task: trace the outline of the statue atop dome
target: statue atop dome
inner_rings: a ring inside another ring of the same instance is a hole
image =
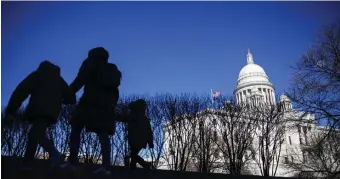
[[[254,63],[252,53],[251,55],[250,50],[248,47],[247,60],[247,64],[253,64]]]

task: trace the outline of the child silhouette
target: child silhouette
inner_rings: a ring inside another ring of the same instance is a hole
[[[147,105],[145,101],[143,99],[139,99],[129,104],[130,113],[127,118],[126,121],[128,124],[128,141],[130,148],[130,156],[131,158],[130,169],[133,170],[136,168],[136,164],[138,163],[144,168],[151,168],[150,163],[144,161],[143,158],[138,155],[141,149],[146,148],[147,144],[148,144],[150,149],[154,147],[153,142],[153,132],[151,128],[150,121],[146,116],[145,114],[147,109]]]

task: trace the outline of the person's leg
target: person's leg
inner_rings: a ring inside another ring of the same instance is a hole
[[[24,166],[29,166],[30,164],[34,159],[34,158],[38,143],[39,140],[37,136],[38,136],[39,132],[39,126],[38,126],[35,124],[34,123],[29,131],[28,136],[28,137],[25,154],[24,153],[24,158],[23,162]]]
[[[52,169],[56,166],[59,166],[61,162],[63,162],[65,158],[65,155],[61,154],[60,153],[56,148],[52,139],[48,138],[46,134],[46,131],[50,124],[49,123],[49,119],[45,118],[41,118],[37,120],[35,124],[34,123],[36,133],[35,134],[39,144],[41,145],[43,149],[49,153],[50,159],[52,159],[51,169]]]
[[[145,162],[143,158],[138,155],[138,154],[141,149],[138,149],[137,155],[136,156],[136,160],[138,164],[139,164],[144,168],[148,168],[149,167],[147,162]]]
[[[77,125],[72,125],[72,129],[70,137],[70,144],[69,142],[70,150],[69,163],[73,165],[76,165],[78,162],[78,156],[80,145],[80,135],[83,128],[83,126]]]
[[[131,151],[130,155],[131,153],[131,158],[130,169],[132,170],[136,169],[136,165],[138,161],[139,164],[140,156],[139,158],[138,154],[140,150],[140,149],[131,146]]]
[[[99,140],[101,144],[101,150],[103,162],[103,166],[107,168],[110,166],[111,160],[110,154],[111,148],[109,137],[110,136],[106,133],[100,133],[98,134],[99,136]]]
[[[37,135],[39,144],[43,147],[44,150],[48,152],[50,157],[53,158],[60,156],[60,154],[59,152],[54,145],[53,141],[47,137],[46,132],[46,131],[48,127],[48,123],[42,119],[36,126],[38,126],[39,130],[39,133]]]
[[[102,162],[103,166],[93,172],[96,173],[102,173],[108,175],[112,174],[111,173],[109,166],[110,167],[111,156],[110,158],[110,144],[109,137],[108,133],[102,132],[104,133],[98,133],[99,139],[101,146]]]

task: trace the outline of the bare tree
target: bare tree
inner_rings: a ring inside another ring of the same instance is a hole
[[[71,120],[73,116],[75,111],[76,105],[64,105],[62,108],[61,113],[60,111],[59,119],[56,125],[52,126],[48,131],[50,137],[53,138],[55,145],[57,148],[61,153],[65,153],[68,152],[69,137],[70,137],[71,130],[71,126],[69,125],[69,121]]]
[[[217,129],[221,138],[217,143],[219,148],[222,153],[224,166],[223,166],[230,174],[235,175],[240,175],[242,170],[244,170],[246,164],[249,160],[249,158],[245,157],[247,153],[252,147],[252,143],[256,133],[257,122],[249,112],[247,106],[243,106],[239,105],[235,102],[233,98],[227,98],[223,101],[222,99],[223,105],[222,109],[215,111],[214,112],[218,120],[218,125]]]
[[[187,94],[183,94],[180,96],[164,95],[165,99],[162,105],[164,117],[167,122],[165,129],[166,130],[165,135],[166,144],[165,147],[167,147],[164,157],[169,169],[183,171],[187,170],[188,165],[194,155],[193,152],[194,147],[196,138],[195,136],[196,120],[196,116],[200,110],[200,106],[198,102],[194,97]]]
[[[193,156],[195,166],[197,171],[202,172],[208,172],[206,173],[214,172],[221,167],[218,162],[219,156],[219,150],[216,144],[218,136],[216,128],[217,128],[217,121],[216,117],[211,114],[208,108],[210,103],[210,96],[202,96],[196,101],[200,104],[200,108],[205,110],[198,112],[196,116],[196,125],[195,134],[196,138]]]
[[[323,130],[325,131],[313,133],[310,137],[310,141],[308,145],[303,146],[302,153],[302,157],[297,157],[293,162],[289,162],[286,164],[288,168],[298,172],[298,176],[312,178],[321,178],[319,177],[328,178],[338,178],[340,175],[340,132],[337,130],[332,130],[330,133],[327,129]],[[325,133],[328,133],[325,138]],[[295,150],[293,151],[299,151]]]
[[[297,107],[309,113],[314,113],[317,119],[322,122],[327,121],[327,125],[332,127],[329,129],[340,128],[340,20],[331,25],[324,27],[321,32],[315,45],[305,54],[301,58],[293,67],[295,71],[293,75],[293,80],[290,91],[289,96],[295,103]]]
[[[24,120],[24,115],[25,107],[21,107],[14,116],[15,121],[8,118],[6,120],[4,112],[1,115],[1,123],[2,121],[1,128],[1,151],[2,155],[13,156],[23,156],[25,151],[27,139],[27,134],[30,128],[30,126],[28,122]]]
[[[154,139],[154,147],[153,149],[149,149],[148,152],[150,154],[153,164],[154,167],[157,168],[163,165],[164,165],[165,162],[161,160],[161,159],[164,152],[165,139],[164,141],[165,135],[164,126],[166,122],[164,117],[163,115],[164,110],[162,107],[162,103],[164,103],[164,95],[157,95],[148,99],[148,117],[151,121],[151,125],[153,133]]]
[[[255,160],[260,170],[262,176],[275,176],[280,162],[282,145],[284,141],[285,126],[284,113],[285,112],[280,103],[276,105],[259,105],[255,106],[250,110],[253,115],[254,119],[258,121],[258,126],[257,133],[258,139],[255,140],[254,145],[257,152],[257,156]]]
[[[311,47],[307,53],[303,55],[299,61],[294,65],[295,72],[293,75],[293,82],[289,94],[289,96],[297,106],[296,107],[306,112],[315,114],[316,119],[324,125],[327,125],[327,130],[313,137],[314,142],[312,146],[306,148],[303,152],[305,156],[299,161],[289,164],[290,168],[300,171],[300,175],[315,177],[314,172],[324,173],[321,175],[330,177],[337,174],[336,169],[334,172],[334,162],[338,164],[335,157],[329,158],[335,150],[340,148],[337,143],[332,138],[333,133],[337,131],[340,127],[340,19],[334,23],[322,28],[316,42],[313,47]],[[309,158],[308,162],[303,162],[307,157]]]

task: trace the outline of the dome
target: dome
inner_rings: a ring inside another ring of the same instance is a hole
[[[240,70],[239,74],[236,87],[234,90],[234,94],[236,98],[238,103],[243,104],[250,102],[252,99],[256,103],[260,102],[266,104],[276,104],[275,95],[275,90],[273,84],[269,80],[267,75],[262,67],[254,63],[253,57],[248,48],[247,59],[247,64]]]
[[[282,94],[282,96],[281,94],[279,100],[282,102],[292,102],[290,100],[286,95]]]
[[[249,74],[259,74],[267,76],[263,68],[260,66],[256,64],[248,64],[242,68],[239,74],[239,78],[240,78]]]
[[[255,83],[270,83],[267,75],[262,67],[254,63],[252,54],[250,52],[248,48],[247,61],[248,64],[242,68],[239,74],[238,79],[238,86]]]

